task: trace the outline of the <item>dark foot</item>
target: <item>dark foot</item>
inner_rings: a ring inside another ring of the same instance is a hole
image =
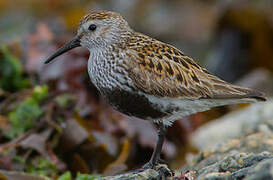
[[[153,169],[157,166],[155,165],[162,164],[166,164],[166,163],[163,159],[159,158],[160,159],[156,160],[154,164],[152,163],[154,162],[150,161],[142,166],[143,169]]]
[[[156,166],[159,164],[165,164],[165,161],[161,159],[158,159],[153,165],[152,161],[150,161],[142,166],[142,167],[138,169],[133,171],[134,172],[138,173],[144,171],[148,169],[152,169],[156,170]]]
[[[166,164],[166,161],[160,158],[158,159],[158,163],[162,164]]]
[[[153,164],[150,160],[149,162],[143,165],[141,169],[145,169],[143,170],[150,169],[154,169],[155,167],[158,163],[157,162]]]
[[[132,171],[132,173],[139,173],[144,171],[148,169],[155,169],[155,166],[157,165],[153,165],[149,160],[149,162],[145,164],[140,168]]]
[[[174,176],[174,172],[167,167],[167,165],[161,165],[156,169],[159,174],[160,178],[160,179],[164,180],[168,179],[166,178],[169,177]]]
[[[143,167],[142,165],[142,168],[134,170],[135,171],[130,171],[133,173],[138,174],[136,173],[141,173],[148,169],[152,169],[158,172],[159,174],[160,179],[163,180],[167,179],[167,177],[173,176],[174,173],[166,166],[168,165],[162,164],[158,164],[154,165],[153,166],[151,162],[146,163]]]

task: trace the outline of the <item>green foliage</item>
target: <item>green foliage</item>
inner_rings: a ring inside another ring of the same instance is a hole
[[[23,77],[23,69],[21,61],[9,52],[9,50],[5,47],[0,45],[0,88],[4,89],[6,91],[14,92],[19,90],[23,88],[30,87],[30,80],[27,78]]]
[[[19,135],[23,133],[27,130],[34,127],[34,122],[41,114],[42,116],[42,111],[35,100],[31,98],[28,98],[23,102],[13,111],[9,113],[8,117],[12,127],[7,133],[6,131],[6,136],[12,139]]]
[[[48,86],[46,85],[42,85],[44,86],[38,86],[34,87],[34,89],[32,97],[34,99],[38,102],[42,101],[43,99],[47,97],[48,93]]]
[[[85,174],[77,173],[76,180],[95,180],[101,178],[101,176],[97,175],[91,175]]]
[[[49,176],[56,175],[57,173],[57,167],[49,161],[41,157],[40,158],[34,159],[31,163],[27,170],[28,173],[35,174],[43,176]]]
[[[45,85],[41,86],[36,86],[33,91],[33,93],[31,97],[27,98],[22,102],[12,111],[8,114],[8,118],[11,125],[10,129],[4,133],[6,137],[12,139],[32,128],[34,127],[35,122],[43,113],[43,112],[39,105],[40,101],[44,99],[48,94],[48,87]]]
[[[20,164],[24,164],[25,166],[26,162],[26,158],[25,158],[22,156],[15,154],[13,154],[13,161]]]
[[[66,172],[59,177],[58,178],[57,180],[71,180],[72,179],[71,174],[70,172]]]
[[[101,176],[97,175],[93,175],[85,174],[77,173],[76,180],[95,180],[101,178]],[[69,171],[67,172],[66,172],[60,176],[59,177],[57,180],[70,180],[72,179],[71,174]]]
[[[75,102],[76,99],[75,96],[74,96],[70,94],[64,94],[62,95],[61,95],[57,97],[55,98],[57,99],[55,99],[58,105],[63,108],[67,108],[71,103]]]

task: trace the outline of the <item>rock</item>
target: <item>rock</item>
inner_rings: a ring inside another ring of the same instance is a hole
[[[257,134],[252,134],[241,139],[235,139],[222,144],[208,150],[203,150],[199,155],[192,159],[192,162],[187,162],[191,165],[186,167],[181,171],[186,171],[186,169],[191,169],[191,171],[197,171],[198,177],[195,179],[200,180],[228,179],[240,179],[247,178],[251,179],[260,180],[267,179],[264,177],[273,177],[273,147],[272,140],[273,136],[267,136],[261,133],[255,133]]]
[[[273,156],[270,153],[266,152],[261,153],[257,154],[253,153],[241,153],[237,152],[227,156],[223,159],[211,165],[207,166],[203,168],[198,171],[198,179],[203,180],[201,179],[211,180],[220,178],[221,179],[230,179],[241,178],[247,176],[247,175],[251,169],[248,167],[257,166],[258,166],[260,162],[266,159],[270,159],[273,160]]]
[[[219,143],[224,142],[230,139],[247,135],[248,134],[264,131],[270,132],[273,126],[273,100],[271,99],[266,102],[259,103],[253,104],[243,110],[234,112],[205,125],[201,127],[196,131],[192,135],[190,140],[193,145],[200,149],[206,149],[210,147],[214,146]]]
[[[208,180],[220,180],[218,179],[225,180],[230,180],[231,178],[231,173],[229,172],[217,172],[219,173],[214,172],[212,173],[207,174],[201,179]]]
[[[192,142],[201,149],[199,155],[189,158],[186,166],[182,169],[182,173],[188,170],[197,172],[196,180],[209,180],[224,179],[231,180],[235,179],[254,180],[273,179],[273,101],[269,100],[268,102],[255,104],[243,110],[228,115],[202,127],[193,135]]]
[[[262,133],[255,133],[242,138],[233,139],[225,143],[218,144],[218,145],[209,149],[201,151],[199,155],[194,158],[191,162],[188,162],[191,167],[196,167],[194,168],[200,169],[217,162],[227,157],[228,156],[237,152],[246,153],[260,153],[264,152],[273,153],[273,134],[269,135]]]
[[[116,176],[112,176],[104,177],[103,180],[117,180],[124,179],[128,180],[143,179],[159,179],[159,173],[157,171],[150,169],[148,169],[140,173],[129,173],[123,174]]]
[[[130,172],[119,175],[113,176],[108,176],[101,179],[104,180],[134,180],[138,179],[147,180],[161,179],[162,178],[166,179],[167,177],[172,178],[170,177],[174,175],[173,174],[169,168],[165,165],[163,164],[161,164],[157,166],[155,170],[151,169],[148,169],[141,172]]]
[[[245,180],[252,180],[265,179],[263,180],[269,179],[273,179],[273,159],[267,159],[269,160],[265,160],[260,163],[254,168],[249,171],[247,177],[246,176]]]

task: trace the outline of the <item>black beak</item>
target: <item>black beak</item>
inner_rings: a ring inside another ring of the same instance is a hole
[[[77,47],[81,46],[80,44],[80,40],[78,36],[75,37],[75,38],[63,46],[55,52],[55,53],[48,57],[46,61],[45,60],[45,64],[49,63],[50,62],[57,57],[70,50]]]

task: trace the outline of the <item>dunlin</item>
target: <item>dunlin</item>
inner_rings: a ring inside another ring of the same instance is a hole
[[[108,102],[118,111],[130,116],[150,121],[157,124],[159,128],[157,145],[149,162],[143,168],[154,168],[159,161],[162,147],[166,130],[173,122],[181,117],[208,110],[213,107],[231,104],[256,102],[266,100],[260,92],[228,83],[211,74],[205,69],[199,65],[191,58],[175,47],[133,30],[119,13],[107,11],[94,11],[82,18],[75,38],[60,49],[47,59],[45,63],[48,63],[58,56],[76,47],[81,46],[85,47],[90,51],[90,55],[88,63],[88,72],[92,82]]]

